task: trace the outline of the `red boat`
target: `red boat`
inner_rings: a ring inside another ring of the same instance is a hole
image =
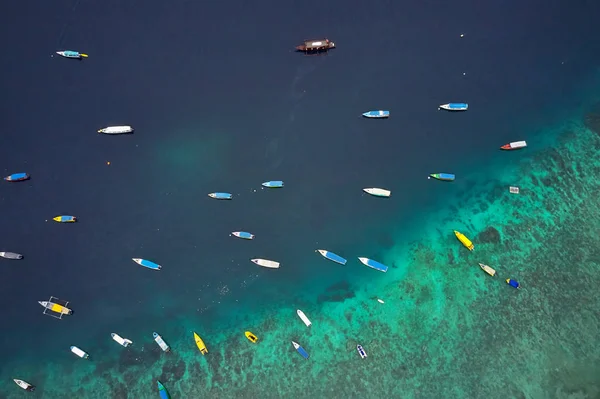
[[[506,150],[513,150],[523,148],[527,146],[527,145],[526,141],[518,141],[516,142],[512,142],[504,145],[500,147],[501,149]]]
[[[296,46],[296,51],[309,52],[313,52],[326,51],[330,49],[335,48],[335,43],[330,41],[326,39],[314,40],[305,40],[303,44]]]

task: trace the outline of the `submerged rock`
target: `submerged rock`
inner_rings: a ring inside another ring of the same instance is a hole
[[[489,226],[491,227],[488,227],[482,232],[477,236],[477,242],[482,243],[488,243],[497,244],[501,242],[501,237],[499,231],[493,227]]]

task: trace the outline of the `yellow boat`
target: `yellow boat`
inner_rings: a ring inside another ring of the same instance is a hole
[[[484,270],[487,273],[492,276],[495,276],[496,272],[494,269],[484,264],[480,263],[479,264],[479,265],[483,271]]]
[[[201,353],[204,355],[208,353],[208,351],[203,341],[199,336],[198,334],[194,332],[194,338],[197,346]]]
[[[249,331],[247,331],[246,330],[245,335],[252,343],[255,343],[259,340],[258,339],[254,334]]]
[[[466,236],[459,232],[455,230],[454,232],[459,241],[467,248],[472,251],[474,249],[474,245],[473,244]]]
[[[81,57],[88,58],[88,55],[83,53],[80,53]]]

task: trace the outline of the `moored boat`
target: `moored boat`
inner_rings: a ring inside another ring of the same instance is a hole
[[[390,197],[391,195],[391,191],[385,189],[379,188],[364,188],[363,191],[371,195],[378,197]]]
[[[467,103],[446,103],[448,104],[444,104],[440,105],[438,109],[443,109],[449,111],[465,111],[469,108]]]
[[[492,276],[495,276],[496,272],[494,269],[487,265],[480,263],[479,264],[480,268],[488,274]]]
[[[282,181],[266,181],[268,182],[263,182],[262,185],[263,187],[272,188],[280,188],[284,186],[284,182]]]
[[[153,270],[161,270],[162,266],[151,261],[145,259],[137,258],[132,258],[133,261],[142,266]]]
[[[231,193],[219,192],[215,192],[213,193],[209,193],[208,196],[215,199],[224,200],[230,200],[232,199],[232,195]]]
[[[208,353],[206,346],[200,336],[195,332],[193,333],[196,344],[200,352],[204,355]]]
[[[126,347],[134,343],[130,340],[125,338],[123,338],[119,335],[115,333],[111,333],[111,335],[112,339],[124,347]]]
[[[250,240],[254,239],[255,235],[248,232],[238,231],[230,233],[233,235],[233,236],[244,239]]]
[[[89,358],[89,354],[79,348],[75,346],[71,346],[70,348],[71,352],[78,356],[79,357],[84,359],[88,359]]]
[[[367,355],[364,349],[361,345],[357,345],[357,350],[362,359],[366,358],[367,356]]]
[[[506,283],[511,286],[517,289],[520,289],[520,283],[515,280],[508,278],[510,279],[506,279]]]
[[[77,221],[77,219],[75,216],[67,215],[60,215],[55,217],[54,216],[53,220],[59,223],[73,223]]]
[[[15,173],[5,177],[4,178],[5,181],[14,182],[24,181],[30,179],[30,175],[27,173],[22,172],[20,173]]]
[[[346,259],[332,252],[325,250],[321,249],[315,250],[322,255],[325,258],[334,262],[344,265],[348,262]]]
[[[364,257],[359,257],[360,262],[369,267],[382,272],[387,272],[388,268],[388,266],[386,266],[378,262],[368,258]]]
[[[164,352],[169,352],[170,350],[170,348],[159,334],[155,332],[153,332],[153,337],[155,341]]]
[[[161,382],[157,380],[157,382],[159,393],[161,399],[170,399],[170,395],[164,386]]]
[[[109,134],[124,134],[133,133],[134,129],[130,126],[126,125],[122,126],[111,126],[103,128],[98,130],[98,133]]]
[[[509,188],[509,192],[515,194],[519,194],[520,190],[519,187],[514,186],[510,186]]]
[[[295,47],[297,51],[305,52],[310,53],[308,52],[313,52],[326,51],[330,49],[335,48],[335,43],[331,41],[326,38],[318,40],[306,40],[301,44]]]
[[[278,268],[280,267],[280,263],[275,261],[258,258],[254,258],[256,259],[251,259],[252,262],[260,266],[268,268]]]
[[[35,386],[23,380],[19,379],[13,379],[14,382],[20,387],[25,390],[30,391],[30,392],[35,390]]]
[[[307,359],[309,358],[309,354],[306,352],[304,348],[297,343],[293,341],[291,341],[294,347],[303,358]]]
[[[382,304],[386,303],[381,299],[378,298],[377,301]]]
[[[454,233],[455,235],[462,244],[467,248],[472,251],[474,248],[474,246],[472,242],[463,234],[455,230],[454,229]]]
[[[7,259],[11,259],[18,260],[23,259],[23,255],[17,253],[11,252],[0,252],[0,257],[6,258]]]
[[[514,150],[518,149],[525,148],[527,145],[526,141],[519,141],[515,142],[512,142],[504,145],[500,147],[503,150]]]
[[[388,118],[390,115],[390,111],[386,110],[372,110],[363,113],[362,116],[368,118],[377,118],[375,119]]]
[[[429,177],[432,178],[443,181],[453,181],[455,180],[455,176],[454,174],[444,173],[432,173],[434,174],[430,174]]]
[[[38,301],[39,304],[44,307],[43,314],[51,316],[60,319],[65,315],[70,315],[74,312],[69,308],[67,307],[69,302],[67,301],[63,301],[55,297],[51,296],[48,301]]]
[[[297,314],[307,327],[310,327],[312,323],[311,322],[307,317],[302,310],[298,309],[297,310]]]
[[[249,331],[245,331],[245,335],[247,339],[253,343],[257,343],[258,339],[254,334]]]
[[[86,58],[89,56],[86,54],[75,51],[68,50],[64,50],[62,51],[57,51],[56,54],[66,58],[77,59],[81,60],[82,58]]]

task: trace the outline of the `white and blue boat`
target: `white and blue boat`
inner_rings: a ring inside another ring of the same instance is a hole
[[[387,272],[388,268],[388,267],[378,262],[368,258],[364,257],[359,257],[360,262],[369,267],[382,272]]]
[[[438,109],[442,109],[450,111],[465,111],[469,108],[467,103],[447,103],[449,104],[444,104],[440,105]]]
[[[65,51],[57,51],[56,54],[66,58],[79,59],[86,58],[89,56],[86,54],[75,51],[67,50],[63,50]]]
[[[244,239],[250,240],[254,239],[255,236],[252,234],[248,232],[238,231],[230,233],[233,235],[233,236]]]
[[[306,359],[310,358],[309,357],[309,354],[297,343],[293,341],[292,342],[292,343],[294,347],[300,354],[300,355]]]
[[[153,337],[155,341],[164,352],[169,352],[170,350],[170,348],[159,334],[155,332],[153,332]]]
[[[231,193],[219,192],[215,192],[213,193],[209,193],[208,196],[215,199],[224,200],[230,200],[232,199],[232,195]]]
[[[346,259],[332,252],[326,250],[320,249],[316,250],[325,258],[342,265],[345,265],[347,261]]]
[[[161,270],[162,266],[148,260],[139,258],[132,258],[133,261],[140,265],[153,270]]]
[[[263,188],[264,187],[271,188],[280,188],[284,186],[284,182],[282,181],[269,181],[262,183]]]
[[[4,178],[5,181],[14,182],[22,181],[27,180],[30,178],[30,175],[26,173],[15,173],[5,177]]]
[[[367,355],[364,349],[361,345],[357,345],[357,350],[362,359],[364,359],[368,356]]]
[[[388,118],[390,115],[390,111],[384,110],[371,110],[373,111],[364,112],[362,115],[367,118]]]

